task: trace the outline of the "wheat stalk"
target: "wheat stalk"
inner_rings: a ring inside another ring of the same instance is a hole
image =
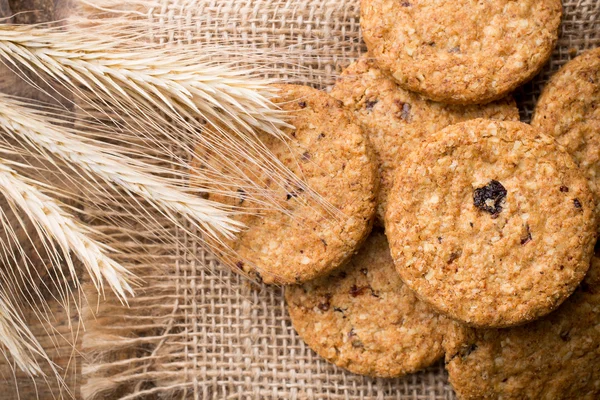
[[[127,293],[133,296],[133,291],[128,281],[130,274],[127,269],[106,255],[107,247],[89,237],[91,231],[73,220],[63,211],[55,200],[42,192],[26,179],[21,176],[12,168],[4,163],[0,163],[0,192],[4,195],[11,206],[17,206],[36,226],[44,237],[51,237],[60,247],[68,265],[70,273],[76,282],[78,278],[69,252],[73,252],[84,265],[94,285],[99,291],[103,291],[103,283],[105,280],[121,301],[126,301]]]
[[[66,129],[49,124],[42,116],[5,95],[0,94],[0,127],[16,140],[22,140],[42,152],[47,151],[61,158],[70,166],[76,165],[91,174],[141,197],[166,214],[173,223],[180,224],[173,212],[182,215],[202,232],[208,234],[215,240],[232,237],[242,225],[229,217],[233,210],[222,205],[185,192],[178,187],[155,175],[147,173],[150,167],[115,151],[97,142],[87,141],[81,136]]]

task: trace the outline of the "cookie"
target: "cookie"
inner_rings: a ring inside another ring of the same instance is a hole
[[[385,223],[394,262],[404,282],[422,298],[441,312],[467,324],[480,327],[506,327],[534,320],[554,310],[575,290],[588,269],[596,236],[596,225],[593,199],[586,180],[569,155],[550,138],[529,125],[519,122],[476,119],[451,126],[431,136],[427,143],[410,154],[398,168],[393,189],[389,194]]]
[[[532,125],[541,129],[546,133],[555,137],[558,142],[566,148],[586,175],[596,200],[597,209],[600,209],[600,47],[585,53],[566,64],[559,72],[555,74],[543,90],[535,109]]]
[[[344,103],[345,107],[353,112],[367,134],[375,152],[379,167],[380,185],[377,214],[378,222],[382,223],[385,211],[388,192],[392,188],[393,174],[396,166],[408,152],[418,146],[429,136],[447,126],[470,119],[481,118],[508,120],[519,120],[519,113],[514,100],[510,97],[483,106],[475,105],[470,106],[450,105],[430,101],[415,93],[404,90],[387,74],[380,70],[370,58],[364,57],[349,66],[342,74],[330,94]]]
[[[390,72],[402,88],[420,93],[433,100],[455,104],[481,104],[502,98],[535,75],[549,58],[557,40],[562,12],[561,0],[488,0],[484,1],[458,0],[443,2],[436,0],[361,0],[361,26],[364,40],[370,53],[375,57],[379,66]]]
[[[473,330],[468,336],[470,340],[448,349],[446,359],[450,382],[461,399],[543,399],[550,400],[571,399],[594,400],[600,398],[600,285],[600,255],[595,255],[588,275],[572,296],[554,312],[539,320],[524,326],[499,330]]]
[[[327,360],[354,373],[378,377],[393,377],[413,372],[431,365],[443,355],[442,343],[446,336],[455,334],[462,328],[451,320],[438,314],[420,300],[403,284],[395,271],[385,236],[382,232],[374,232],[367,240],[362,249],[345,266],[328,276],[297,286],[288,287],[285,294],[288,310],[295,330],[310,347]]]
[[[268,209],[252,200],[258,196],[250,196],[246,187],[237,188],[238,197],[216,194],[217,186],[207,191],[209,200],[234,206],[248,214],[238,214],[233,217],[247,227],[232,239],[223,241],[227,248],[217,252],[223,261],[253,275],[267,283],[287,284],[304,282],[329,272],[343,263],[357,250],[370,231],[374,214],[377,188],[376,166],[367,139],[351,114],[343,108],[339,102],[325,93],[308,87],[292,85],[280,85],[281,92],[276,100],[289,115],[288,122],[297,129],[287,129],[288,140],[281,140],[271,135],[259,134],[260,139],[279,160],[306,183],[307,187],[288,185],[276,185],[271,178],[256,170],[250,161],[241,160],[239,167],[248,176],[255,176],[255,181],[263,184],[282,205],[282,209],[274,208]],[[215,154],[199,154],[217,171],[223,165]],[[308,188],[322,195],[322,202],[315,202],[308,194]],[[236,171],[220,171],[231,176]]]

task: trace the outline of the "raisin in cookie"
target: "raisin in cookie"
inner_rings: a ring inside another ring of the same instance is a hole
[[[385,235],[379,232],[374,232],[359,252],[349,263],[329,276],[300,285],[286,288],[286,301],[294,328],[309,346],[320,355],[337,365],[359,374],[381,377],[393,377],[416,371],[430,365],[443,355],[442,343],[447,335],[456,335],[456,331],[462,329],[458,324],[438,314],[420,300],[403,284],[395,271]]]
[[[594,400],[600,397],[600,255],[596,255],[585,279],[572,296],[554,312],[539,320],[520,327],[497,330],[471,330],[468,341],[447,348],[446,361],[450,381],[461,399],[543,399],[548,400],[571,399]]]
[[[484,1],[456,0],[449,2],[434,0],[361,0],[361,25],[363,36],[369,50],[382,68],[390,72],[403,88],[420,93],[434,100],[456,104],[485,103],[503,97],[535,75],[549,58],[557,40],[562,12],[561,0],[488,0]]]
[[[555,75],[545,87],[536,106],[532,125],[541,129],[546,133],[555,137],[559,144],[563,145],[574,158],[576,162],[586,175],[596,199],[596,205],[600,208],[600,48],[587,52],[568,63]]]
[[[288,129],[289,140],[282,140],[271,135],[259,134],[262,141],[281,163],[297,175],[314,191],[322,196],[322,202],[314,202],[307,187],[283,187],[276,185],[270,177],[255,169],[251,162],[240,157],[239,169],[245,171],[245,176],[255,176],[255,181],[264,183],[264,187],[281,202],[282,208],[264,209],[244,187],[238,189],[239,198],[218,194],[219,186],[207,191],[209,200],[233,206],[248,214],[238,214],[233,217],[246,226],[235,238],[223,242],[228,248],[217,253],[222,260],[262,279],[266,283],[300,283],[327,273],[344,263],[359,247],[370,231],[375,210],[375,200],[377,189],[376,165],[367,139],[351,114],[343,108],[339,102],[325,93],[308,87],[292,85],[281,85],[279,96],[276,100],[289,115],[289,121],[296,129]],[[206,157],[206,163],[216,170],[223,168],[216,154],[198,154],[198,157]],[[220,171],[231,176],[236,171]]]
[[[524,323],[543,316],[557,307],[575,290],[589,267],[596,235],[596,225],[593,199],[586,180],[569,155],[550,138],[528,125],[520,122],[476,119],[451,126],[431,136],[427,143],[410,154],[398,168],[393,189],[389,194],[385,223],[394,262],[404,282],[422,298],[447,315],[471,325],[482,327],[503,327]]]
[[[388,193],[392,186],[392,180],[395,167],[409,151],[419,146],[425,138],[447,126],[470,119],[483,118],[505,120],[519,120],[519,113],[514,100],[510,97],[483,106],[477,105],[470,106],[450,105],[430,101],[415,93],[401,89],[390,76],[379,69],[370,58],[364,57],[347,67],[332,90],[331,95],[344,103],[345,107],[352,111],[362,125],[369,138],[377,157],[380,175],[380,185],[377,214],[379,222],[383,221]]]

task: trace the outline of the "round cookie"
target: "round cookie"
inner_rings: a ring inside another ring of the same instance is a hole
[[[600,47],[585,53],[566,64],[559,72],[554,75],[544,89],[537,103],[532,121],[532,125],[555,137],[559,144],[563,145],[586,175],[596,199],[596,205],[600,208]]]
[[[468,341],[447,349],[446,362],[450,381],[460,399],[545,399],[549,400],[566,399],[594,400],[600,398],[600,284],[600,255],[597,254],[593,259],[588,275],[572,296],[554,312],[540,320],[520,327],[498,330],[471,330]]]
[[[552,311],[570,295],[583,278],[589,266],[596,235],[596,225],[593,199],[585,179],[568,154],[549,137],[524,123],[477,119],[451,126],[430,137],[428,142],[410,154],[398,168],[393,189],[389,194],[385,223],[394,262],[404,282],[422,298],[441,312],[473,326],[486,327],[512,326],[536,319]]]
[[[312,190],[321,195],[324,202],[318,203],[310,196],[307,188],[293,185],[277,185],[246,160],[239,161],[239,167],[248,176],[256,176],[255,181],[264,183],[266,189],[282,203],[282,209],[267,208],[251,200],[261,196],[251,196],[246,187],[238,189],[239,197],[232,197],[215,193],[219,186],[207,191],[209,200],[233,206],[248,213],[233,216],[246,226],[234,239],[222,241],[226,247],[218,254],[223,261],[257,277],[265,282],[286,284],[303,282],[327,273],[345,262],[359,247],[370,231],[375,210],[375,198],[377,190],[376,166],[367,139],[351,114],[343,108],[339,102],[325,93],[309,87],[292,85],[280,85],[281,92],[276,100],[289,115],[288,122],[297,128],[286,131],[289,140],[281,140],[271,135],[257,133],[260,139],[281,162],[304,181]],[[198,150],[198,156],[206,158],[214,169],[225,168],[215,154],[207,156]],[[220,171],[231,176],[236,171]]]
[[[485,105],[462,106],[439,103],[428,100],[417,94],[401,89],[390,76],[379,69],[370,58],[363,57],[345,69],[330,94],[344,103],[345,107],[352,111],[361,124],[371,143],[375,152],[379,167],[380,179],[377,215],[380,224],[383,220],[388,193],[392,186],[393,176],[395,168],[405,155],[420,145],[425,138],[452,124],[476,118],[483,118],[505,120],[519,120],[519,113],[514,100],[510,97]]]
[[[382,68],[390,72],[403,88],[420,93],[433,100],[456,104],[484,103],[502,98],[535,75],[549,58],[557,40],[562,12],[561,0],[489,0],[476,2],[472,0],[455,0],[451,2],[441,2],[437,0],[361,0],[361,27],[366,46]]]
[[[306,343],[320,355],[333,363],[354,373],[379,377],[393,377],[417,371],[430,365],[443,355],[442,343],[448,335],[456,334],[461,328],[459,324],[438,314],[420,300],[403,284],[395,271],[385,235],[375,231],[367,240],[362,249],[345,266],[328,276],[297,286],[287,287],[285,297],[294,328]]]

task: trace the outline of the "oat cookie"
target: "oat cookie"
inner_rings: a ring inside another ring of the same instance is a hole
[[[446,358],[450,381],[461,399],[535,399],[550,400],[571,399],[594,400],[600,398],[600,283],[600,255],[595,255],[588,275],[576,291],[559,309],[540,320],[520,327],[497,330],[471,330],[468,341],[447,349]]]
[[[459,324],[438,314],[420,300],[403,284],[395,271],[385,236],[382,232],[374,232],[356,256],[346,265],[328,276],[297,286],[291,286],[286,289],[286,300],[294,327],[307,344],[320,355],[337,365],[359,374],[382,377],[393,377],[416,371],[430,365],[443,355],[442,343],[446,336],[461,328]]]
[[[456,104],[484,103],[501,98],[535,75],[549,58],[557,40],[562,12],[561,0],[488,0],[484,1],[456,0],[449,2],[434,0],[361,0],[361,25],[363,36],[369,50],[383,69],[391,71],[394,77],[403,88],[420,93],[434,100]]]
[[[351,114],[343,108],[339,102],[325,93],[308,87],[292,85],[281,85],[282,92],[277,100],[283,109],[290,112],[289,123],[297,128],[288,132],[290,140],[283,141],[266,134],[261,135],[261,139],[282,163],[304,179],[308,186],[321,195],[330,208],[310,200],[305,187],[278,187],[267,177],[259,175],[248,162],[239,166],[257,174],[256,181],[262,182],[280,199],[284,209],[263,209],[260,215],[239,215],[235,217],[248,227],[233,240],[226,241],[238,258],[219,255],[228,263],[253,274],[266,283],[299,283],[327,273],[347,260],[359,247],[370,231],[375,210],[375,199],[377,186],[376,167],[367,139]],[[237,198],[210,194],[208,199],[248,209],[256,206],[242,187]],[[220,167],[218,160],[213,160],[215,169]]]
[[[593,199],[585,179],[569,155],[557,145],[554,140],[528,125],[520,122],[476,119],[451,126],[431,136],[427,143],[410,154],[399,167],[388,201],[385,224],[394,261],[403,281],[423,299],[445,314],[471,325],[482,327],[501,327],[524,323],[549,313],[569,296],[584,277],[590,262],[596,235],[596,226]]]
[[[350,65],[343,73],[331,92],[332,96],[342,101],[347,108],[352,111],[362,125],[369,138],[377,157],[380,175],[380,186],[377,215],[380,223],[382,223],[386,205],[386,198],[391,187],[395,167],[409,151],[420,145],[425,138],[447,126],[470,119],[481,118],[508,120],[519,120],[519,113],[512,96],[483,106],[478,105],[466,106],[444,104],[430,101],[415,93],[401,89],[390,76],[379,69],[367,55]]]
[[[555,137],[558,142],[566,148],[586,175],[596,199],[596,205],[600,208],[600,47],[585,53],[568,63],[557,73],[553,77],[543,90],[535,109],[532,125],[541,129],[546,133]]]

